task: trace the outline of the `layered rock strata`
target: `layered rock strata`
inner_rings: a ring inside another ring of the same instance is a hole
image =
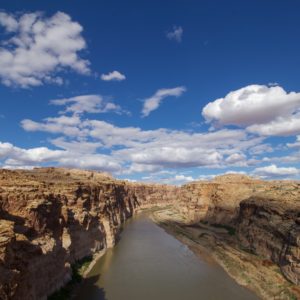
[[[194,223],[200,221],[206,221],[212,223],[230,224],[233,223],[239,212],[239,205],[241,201],[247,199],[257,191],[265,189],[265,182],[242,175],[235,175],[227,175],[215,177],[212,181],[198,181],[182,186],[181,190],[181,194],[178,200],[178,206],[177,206],[186,218],[187,222]]]
[[[123,223],[129,217],[138,209],[159,205],[172,203],[176,188],[168,186],[135,184],[116,180],[105,174],[74,170],[46,168],[29,171],[16,171],[0,170],[0,299],[44,299],[71,279],[71,265],[76,261],[91,255],[100,250],[113,246]]]
[[[236,230],[239,246],[244,249],[263,258],[271,260],[279,266],[285,277],[295,284],[300,285],[300,183],[295,181],[264,181],[255,179],[242,175],[227,175],[218,177],[211,181],[206,181],[194,182],[181,187],[180,198],[176,204],[177,208],[183,215],[185,224],[196,224],[201,221],[212,225],[231,226]]]
[[[235,254],[232,260],[246,256],[238,249],[243,249],[265,259],[271,260],[278,265],[285,276],[295,284],[300,284],[300,234],[299,230],[300,206],[300,182],[266,181],[259,180],[240,175],[229,175],[217,177],[213,180],[195,182],[179,187],[163,185],[150,185],[117,180],[106,174],[86,171],[63,169],[43,168],[30,171],[16,171],[0,170],[0,299],[44,299],[71,279],[71,265],[76,261],[113,246],[118,238],[122,224],[140,209],[158,206],[174,207],[181,217],[173,222],[207,248],[218,249],[219,257],[224,257],[221,252],[228,248],[227,258],[232,250]],[[211,225],[226,228],[225,235],[208,225]],[[234,236],[226,236],[227,228],[233,228],[235,232]]]
[[[300,189],[298,184],[287,186],[277,186],[276,188],[283,189],[276,192],[257,195],[241,202],[240,207],[240,211],[236,226],[239,240],[242,246],[254,253],[260,256],[273,261],[279,266],[283,274],[293,283],[299,285],[300,283]]]

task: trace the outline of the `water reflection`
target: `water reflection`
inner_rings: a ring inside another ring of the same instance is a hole
[[[258,299],[254,294],[237,284],[218,266],[208,264],[197,257],[184,245],[168,234],[154,223],[144,214],[135,217],[126,224],[120,241],[115,248],[108,251],[98,262],[80,288],[77,300],[87,299],[92,300],[99,300],[103,299],[110,300],[183,300],[197,300],[240,299],[247,300]]]

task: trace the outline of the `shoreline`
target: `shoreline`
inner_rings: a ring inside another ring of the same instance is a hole
[[[119,239],[116,240],[112,247],[106,247],[94,253],[89,257],[85,257],[80,260],[73,265],[74,266],[82,263],[79,262],[84,261],[79,267],[76,267],[75,275],[73,271],[72,276],[70,281],[69,281],[58,290],[46,298],[50,300],[63,299],[72,299],[76,297],[76,292],[81,283],[81,281],[86,279],[91,271],[97,263],[106,253],[108,249],[115,247]],[[158,205],[146,207],[139,208],[133,213],[131,217],[127,219],[125,223],[121,227],[118,233],[120,235],[126,222],[128,221],[137,215],[143,213],[148,212],[149,216],[153,213],[162,210],[170,208],[164,204],[165,205]],[[89,258],[91,259],[87,267],[85,269],[84,265]],[[77,278],[77,282],[73,282],[73,278],[74,274],[75,277],[80,276],[79,280]],[[63,295],[65,294],[65,290],[67,290],[68,295]]]
[[[185,225],[181,215],[172,208],[164,206],[160,207],[141,209],[135,212],[132,217],[145,211],[149,212],[149,218],[168,233],[187,246],[196,255],[207,263],[216,265],[220,267],[232,278],[240,285],[250,290],[260,298],[264,300],[274,299],[281,300],[295,300],[300,299],[300,288],[294,285],[284,278],[280,272],[278,266],[271,262],[238,248],[238,245],[233,243],[233,238],[224,239],[226,229],[222,228],[213,228],[206,225],[198,228],[189,225]],[[78,269],[82,280],[85,280],[98,261],[102,258],[109,248],[105,248],[91,255],[92,259],[86,268],[80,272],[83,265]],[[76,282],[71,289],[70,297],[65,299],[73,299],[76,295],[76,291],[81,282]],[[69,282],[61,289],[65,289]]]
[[[207,225],[188,226],[184,224],[184,220],[180,214],[173,210],[162,210],[152,213],[151,217],[154,222],[168,233],[190,248],[193,253],[208,263],[217,264],[232,278],[240,285],[250,290],[259,297],[264,300],[277,299],[282,299],[293,300],[300,299],[300,290],[299,286],[294,285],[284,278],[280,271],[278,266],[272,262],[250,253],[240,248],[234,236],[230,234],[223,228],[214,228]]]
[[[83,274],[82,272],[82,277],[83,279],[87,278],[88,275],[93,268],[102,256],[107,252],[108,248],[105,248],[101,250],[93,255],[92,261],[91,261],[86,270],[84,270]]]

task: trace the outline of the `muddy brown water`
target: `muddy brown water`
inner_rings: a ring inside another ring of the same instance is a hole
[[[259,299],[255,294],[237,284],[220,266],[209,264],[197,256],[186,246],[167,233],[150,219],[147,214],[143,213],[134,217],[126,223],[119,242],[114,248],[109,250],[95,265],[81,285],[76,296],[76,300],[203,300],[217,300],[222,299],[235,300],[249,300]]]

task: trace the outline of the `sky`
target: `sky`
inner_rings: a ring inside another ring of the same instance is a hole
[[[300,2],[296,0],[253,0],[237,1],[207,0],[97,1],[87,2],[76,0],[28,1],[2,0],[0,12],[0,168],[18,169],[51,166],[88,169],[108,172],[117,178],[138,181],[181,184],[196,180],[209,179],[216,175],[235,172],[268,179],[300,179]]]

